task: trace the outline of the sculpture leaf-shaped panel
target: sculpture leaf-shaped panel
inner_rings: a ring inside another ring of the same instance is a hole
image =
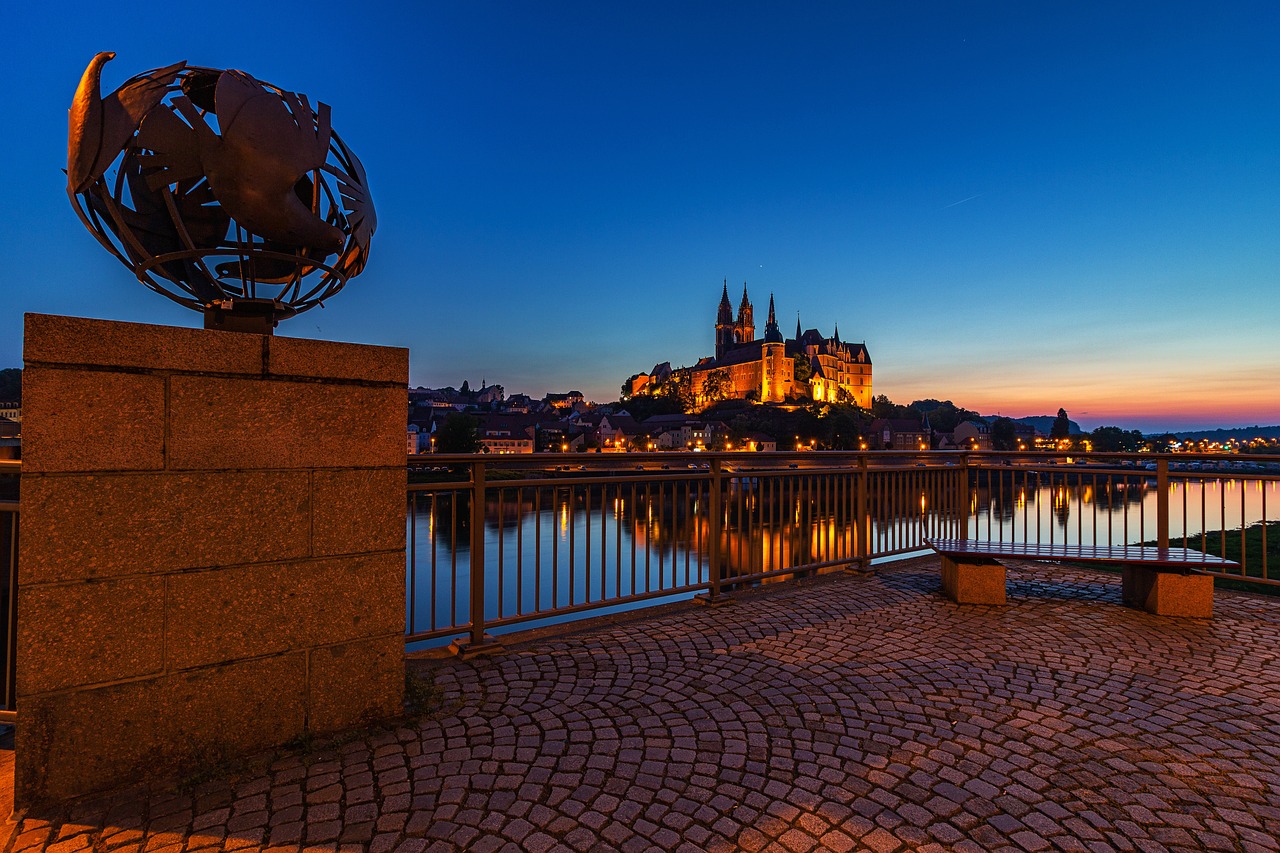
[[[243,72],[177,64],[134,76],[105,98],[99,89],[102,68],[115,54],[106,51],[94,57],[82,77],[69,114],[68,193],[81,220],[97,239],[148,287],[181,304],[204,313],[206,327],[270,333],[278,321],[321,304],[366,267],[376,218],[363,165],[330,125],[331,107],[256,79]]]

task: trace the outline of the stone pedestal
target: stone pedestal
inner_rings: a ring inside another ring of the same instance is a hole
[[[400,712],[403,688],[406,350],[400,349],[27,314],[24,345],[24,452],[21,489],[15,806],[34,806],[275,746],[303,733],[336,731]]]
[[[940,556],[943,592],[949,599],[961,604],[979,604],[1002,605],[1006,603],[1006,578],[1005,567],[994,560],[978,557],[953,558],[944,554]]]
[[[1157,615],[1202,618],[1211,618],[1213,606],[1213,579],[1210,575],[1189,574],[1167,571],[1159,571],[1152,567],[1137,565],[1123,566],[1122,595],[1125,604]]]

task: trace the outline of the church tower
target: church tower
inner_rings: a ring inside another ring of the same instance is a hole
[[[771,293],[770,298],[767,323],[766,324],[764,338],[764,343],[782,343],[783,339],[777,324],[776,319],[773,294]]]
[[[755,330],[753,318],[753,308],[748,297],[746,283],[744,282],[743,296],[739,306],[737,322],[735,328],[735,342],[740,343],[752,342],[755,338]]]
[[[732,308],[727,291],[727,279],[725,279],[722,297],[718,309],[716,324],[715,350],[716,358],[720,358],[729,348],[733,342],[734,330],[734,324]]]

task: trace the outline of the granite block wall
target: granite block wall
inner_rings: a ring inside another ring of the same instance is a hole
[[[31,314],[25,322],[24,425],[17,660],[15,807],[35,806],[272,747],[305,732],[332,732],[400,712],[403,691],[405,442],[408,353],[402,349]]]

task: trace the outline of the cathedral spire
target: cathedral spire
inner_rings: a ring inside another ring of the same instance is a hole
[[[782,343],[783,339],[776,321],[774,299],[772,292],[770,295],[767,323],[765,328],[764,339],[764,343]]]
[[[833,338],[834,342],[838,344],[840,342],[838,328],[838,321],[835,325],[835,328]]]
[[[802,333],[800,319],[800,314],[798,310],[797,312],[796,339],[798,340],[802,337]]]
[[[739,307],[735,329],[736,342],[741,343],[749,342],[755,339],[755,328],[753,316],[753,307],[748,297],[746,284],[744,281],[742,300]]]
[[[717,316],[717,325],[733,323],[733,317],[732,308],[727,291],[727,277],[723,285],[722,298],[719,304]]]

